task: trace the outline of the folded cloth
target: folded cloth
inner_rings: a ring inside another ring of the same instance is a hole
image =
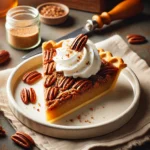
[[[112,52],[113,55],[122,57],[129,67],[134,71],[138,78],[140,82],[141,88],[141,92],[140,103],[138,109],[135,114],[129,122],[119,129],[113,132],[106,135],[89,139],[81,140],[68,140],[58,139],[42,135],[33,131],[25,126],[14,116],[9,108],[7,96],[6,91],[6,83],[10,73],[14,70],[10,69],[0,72],[0,110],[3,111],[5,116],[16,130],[20,130],[29,134],[30,134],[35,141],[36,142],[36,146],[42,150],[81,150],[94,149],[94,148],[98,149],[101,147],[111,149],[114,147],[118,150],[121,149],[129,149],[135,145],[140,145],[146,141],[150,141],[149,135],[148,131],[150,127],[150,88],[149,90],[150,80],[149,76],[150,74],[150,68],[145,61],[140,58],[137,54],[133,52],[123,40],[120,36],[116,35],[102,42],[96,43],[96,46],[104,49],[104,50]]]

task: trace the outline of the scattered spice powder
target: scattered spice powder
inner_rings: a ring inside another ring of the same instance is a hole
[[[72,122],[75,120],[71,119],[68,121]]]
[[[86,61],[86,65],[89,65],[90,64],[89,60],[87,63]]]
[[[81,115],[79,115],[76,117],[80,120],[81,119]]]
[[[91,118],[92,119],[94,120],[94,117],[92,115]]]
[[[87,120],[84,121],[90,123],[92,122],[88,120]]]
[[[8,41],[13,47],[18,48],[28,48],[33,46],[37,44],[39,39],[39,30],[37,26],[29,26],[31,27],[15,28],[8,30]]]
[[[95,109],[91,108],[89,109],[92,111]]]
[[[65,54],[67,55],[65,56],[69,58],[69,54]]]
[[[73,51],[69,51],[71,55],[73,52]]]
[[[78,56],[79,61],[81,58],[81,56]]]
[[[77,118],[80,122],[82,122],[81,117],[81,115],[78,115]]]
[[[40,109],[38,107],[37,111],[40,112]]]
[[[38,103],[38,106],[41,107],[41,105],[42,104]]]

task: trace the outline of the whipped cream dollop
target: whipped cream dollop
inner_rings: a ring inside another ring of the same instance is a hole
[[[74,38],[72,39],[68,39],[63,41],[62,47],[56,49],[56,55],[53,59],[56,63],[56,71],[62,71],[64,74],[64,76],[71,76],[75,78],[79,77],[84,78],[88,78],[93,75],[94,75],[100,70],[101,62],[100,57],[98,53],[98,51],[94,44],[89,40],[88,40],[86,44],[81,51],[72,50],[70,47],[74,39]]]

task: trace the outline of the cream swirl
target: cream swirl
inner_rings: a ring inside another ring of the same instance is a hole
[[[89,40],[87,42],[84,48],[80,51],[76,51],[71,49],[70,46],[74,39],[68,39],[63,42],[62,47],[56,49],[56,55],[53,59],[56,63],[56,71],[62,71],[64,74],[64,76],[71,76],[75,78],[79,77],[84,78],[88,78],[93,75],[94,75],[100,70],[101,62],[100,57],[96,48],[94,44]]]

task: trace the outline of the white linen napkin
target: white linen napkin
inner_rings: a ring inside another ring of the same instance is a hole
[[[8,118],[13,127],[17,130],[21,130],[31,135],[34,140],[35,140],[36,146],[42,150],[81,150],[94,149],[94,148],[98,149],[101,147],[110,149],[112,150],[113,148],[118,150],[125,149],[129,149],[135,145],[140,145],[146,141],[150,141],[150,135],[147,133],[150,128],[150,87],[149,89],[150,81],[150,68],[145,61],[140,58],[137,54],[130,49],[120,36],[115,35],[104,41],[96,43],[96,46],[105,49],[103,50],[109,51],[115,56],[120,56],[135,73],[140,81],[141,88],[141,92],[140,103],[138,109],[135,114],[129,122],[119,129],[113,132],[106,135],[94,138],[83,140],[66,140],[54,138],[42,135],[33,131],[22,124],[12,113],[8,106],[8,101],[6,91],[6,83],[9,75],[13,69],[10,69],[0,72],[0,110],[4,112],[5,117]]]

